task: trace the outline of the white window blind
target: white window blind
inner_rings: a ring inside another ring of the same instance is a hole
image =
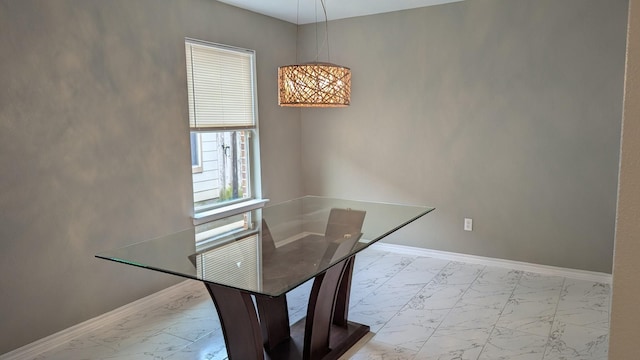
[[[194,41],[185,41],[190,126],[192,129],[217,130],[255,127],[255,110],[253,92],[254,85],[253,64],[254,53],[250,50],[238,49],[231,49],[211,44],[200,44]]]
[[[260,281],[258,261],[258,244],[259,240],[256,234],[236,241],[221,246],[211,251],[205,252],[196,257],[196,266],[203,279],[240,287],[254,288],[258,289],[260,285]]]

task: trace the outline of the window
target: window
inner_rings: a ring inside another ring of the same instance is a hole
[[[191,150],[194,206],[194,221],[206,218],[210,220],[225,214],[247,211],[262,204],[259,182],[259,155],[255,74],[255,51],[194,40],[186,38],[185,43]]]

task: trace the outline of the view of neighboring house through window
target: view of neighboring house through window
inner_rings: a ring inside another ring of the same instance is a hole
[[[194,211],[195,216],[227,207],[260,198],[259,181],[259,155],[255,85],[255,55],[254,51],[189,39],[185,41],[191,149],[193,185]]]
[[[200,136],[197,132],[190,132],[191,155],[192,163],[192,173],[202,173],[203,169],[202,164],[202,142]]]

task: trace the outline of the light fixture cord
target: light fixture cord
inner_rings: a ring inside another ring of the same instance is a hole
[[[325,0],[320,0],[322,5],[325,18],[325,40],[327,48],[327,62],[330,62],[330,55],[329,44],[328,23],[327,10],[326,12]]]
[[[327,47],[327,62],[331,63],[331,55],[329,52],[329,20],[327,17],[327,8],[324,3],[324,0],[320,0],[320,4],[322,4],[322,11],[324,14],[324,40],[321,47],[318,44],[318,3],[316,2],[314,3],[316,12],[316,21],[315,25],[316,29],[316,58],[312,61],[318,61],[320,58],[320,49],[324,48],[325,44]]]
[[[320,0],[322,7],[324,15],[325,21],[324,20],[325,26],[325,35],[324,40],[322,46],[318,46],[319,41],[318,40],[318,30],[317,7],[317,2],[315,3],[316,13],[315,25],[316,33],[316,56],[314,61],[318,61],[319,57],[320,49],[326,46],[327,48],[327,62],[331,63],[330,62],[330,58],[328,28],[328,18],[326,9],[325,0]]]
[[[298,0],[297,3],[297,7],[296,26],[296,63],[299,63],[299,51],[298,47],[299,35],[299,29],[300,25],[299,16],[300,0]]]
[[[315,28],[316,46],[316,56],[314,61],[318,61],[319,59],[318,31],[318,24],[317,5],[317,1],[314,1],[315,22],[314,24]]]

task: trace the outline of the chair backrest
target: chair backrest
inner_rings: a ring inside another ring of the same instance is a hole
[[[329,240],[344,238],[346,234],[352,237],[358,237],[360,236],[366,212],[361,210],[333,208],[331,210],[325,232],[325,237]]]
[[[318,264],[319,269],[326,267],[347,255],[359,240],[362,235],[361,231],[363,224],[366,212],[361,210],[332,208],[330,213],[329,218],[325,232],[326,249]]]

